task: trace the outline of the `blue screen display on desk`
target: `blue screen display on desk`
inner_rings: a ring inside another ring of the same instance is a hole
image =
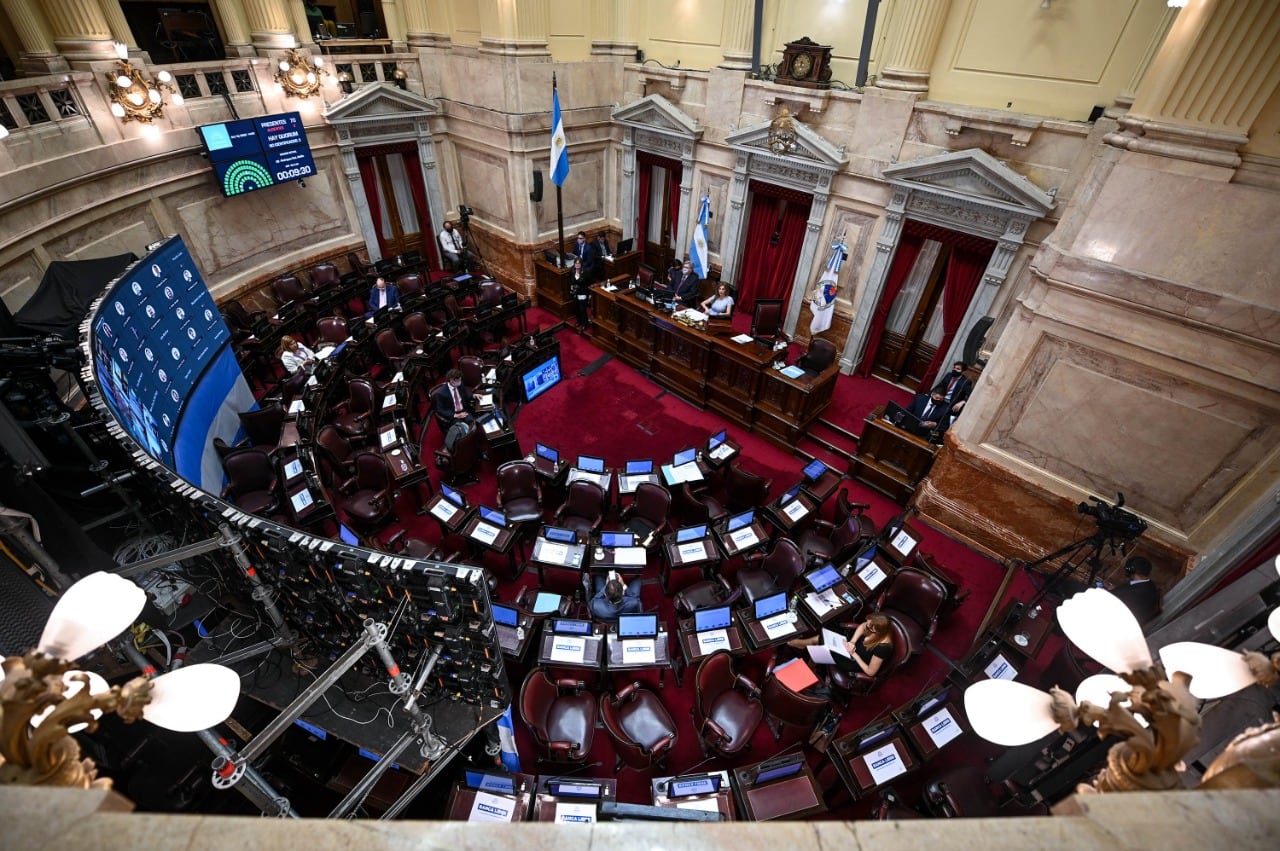
[[[600,798],[604,788],[598,784],[580,782],[558,781],[553,781],[548,784],[548,789],[552,795],[567,797]]]
[[[601,546],[610,548],[625,547],[630,547],[635,545],[635,534],[627,532],[603,532],[601,535]]]
[[[731,607],[727,606],[718,607],[698,610],[694,612],[695,630],[699,632],[710,630],[727,628],[731,621]]]
[[[623,638],[632,637],[652,637],[657,635],[657,614],[638,614],[636,615],[620,615],[619,620],[618,635]]]
[[[560,543],[573,544],[577,543],[577,532],[572,529],[548,526],[544,528],[544,536],[547,540]]]
[[[806,575],[806,579],[815,591],[820,592],[834,585],[842,579],[841,575],[833,565],[828,564],[823,567]]]
[[[823,476],[828,468],[821,460],[815,459],[808,464],[803,470],[803,474],[806,480],[811,481],[816,481]]]
[[[755,779],[757,785],[798,774],[804,765],[804,760],[802,756],[798,759],[792,758],[783,764],[772,767],[762,766]]]
[[[637,475],[645,475],[653,473],[653,460],[627,460],[625,467],[626,475],[630,476]]]
[[[761,599],[755,602],[755,616],[757,620],[763,619],[779,613],[787,608],[787,596],[785,592],[781,592]]]
[[[506,527],[507,517],[501,512],[484,506],[480,506],[479,513],[482,519],[499,526]]]
[[[577,461],[577,465],[578,469],[588,472],[595,473],[603,473],[605,470],[605,459],[592,456],[579,455]]]
[[[465,507],[465,497],[460,493],[450,487],[442,482],[440,486],[442,495],[449,500],[453,502],[460,507]]]
[[[197,130],[224,195],[230,197],[281,183],[304,179],[317,173],[300,114],[291,112],[202,126]]]
[[[749,510],[730,517],[727,524],[727,531],[732,532],[750,525],[754,519],[754,510]]]
[[[492,793],[514,795],[516,790],[514,777],[471,771],[465,771],[465,784],[471,788]]]
[[[785,506],[798,496],[801,487],[797,485],[788,490],[779,501],[779,506]]]
[[[553,463],[559,463],[559,452],[553,448],[540,443],[535,443],[535,451],[537,455]]]
[[[727,437],[727,430],[721,430],[721,431],[711,436],[708,442],[708,450],[713,451],[726,441]]]
[[[561,619],[554,619],[551,624],[553,633],[572,635],[589,635],[593,629],[590,621]]]
[[[518,610],[504,605],[496,604],[491,605],[494,621],[499,624],[514,627],[518,625]]]
[[[675,539],[677,543],[684,543],[700,539],[706,536],[707,528],[705,524],[696,526],[687,527],[677,530]]]
[[[684,464],[690,463],[696,460],[697,452],[697,448],[690,448],[679,452],[674,455],[672,465],[674,467],[678,467]]]
[[[555,355],[522,375],[522,382],[526,401],[531,402],[561,381],[561,369],[559,356]]]
[[[720,785],[720,778],[712,775],[687,779],[673,778],[668,782],[667,797],[672,798],[686,797],[702,794],[713,794],[719,791]]]

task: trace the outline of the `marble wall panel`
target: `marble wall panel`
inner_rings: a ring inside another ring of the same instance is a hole
[[[26,252],[0,268],[0,296],[9,310],[15,312],[26,302],[39,286],[43,275],[43,267],[33,252]]]
[[[605,215],[604,200],[605,193],[606,153],[603,149],[588,151],[579,149],[570,151],[570,174],[561,190],[563,215],[566,238],[580,229],[598,224]],[[539,205],[537,225],[540,239],[554,238],[557,228],[555,186],[550,180],[550,165],[547,159],[538,165],[544,170],[544,203]]]
[[[114,212],[110,216],[90,219],[79,226],[69,230],[43,243],[54,259],[84,259],[117,255],[128,252],[143,256],[147,245],[166,235],[155,221],[149,204],[144,201]]]
[[[507,158],[484,151],[474,149],[455,143],[455,156],[458,168],[460,201],[473,208],[477,216],[507,231],[514,230],[514,213],[512,205],[512,193],[525,185],[524,181],[516,178],[510,171],[516,164]]]

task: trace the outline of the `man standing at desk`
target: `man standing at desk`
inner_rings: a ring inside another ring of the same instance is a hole
[[[695,306],[698,300],[699,280],[693,270],[691,262],[685,261],[681,266],[672,270],[668,283],[668,287],[672,294],[673,301],[687,307]]]
[[[1150,561],[1144,557],[1134,556],[1126,561],[1124,571],[1128,582],[1113,588],[1112,593],[1122,601],[1132,612],[1140,624],[1144,625],[1160,612],[1160,597],[1158,588],[1150,579],[1152,568]]]
[[[441,231],[438,235],[438,242],[440,246],[444,265],[451,271],[458,273],[465,272],[468,266],[470,258],[470,252],[465,246],[461,235],[456,229],[452,221],[446,221]]]
[[[462,372],[457,369],[451,369],[446,375],[446,381],[433,394],[433,412],[447,432],[449,422],[457,421],[472,422],[475,405],[474,393],[462,385]]]
[[[601,261],[599,254],[595,246],[589,241],[584,231],[579,231],[575,242],[570,250],[571,256],[581,260],[583,273],[588,281],[595,281]]]
[[[383,277],[379,276],[370,292],[368,300],[369,308],[367,316],[371,316],[381,309],[399,308],[399,295],[397,287],[388,284]]]
[[[619,616],[625,614],[639,614],[642,610],[642,604],[639,596],[641,583],[634,581],[629,587],[616,571],[610,571],[606,577],[595,576],[594,580],[595,594],[589,602],[590,615],[597,620],[616,622]]]

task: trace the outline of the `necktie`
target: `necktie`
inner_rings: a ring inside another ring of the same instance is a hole
[[[456,386],[450,384],[450,388],[452,393],[455,413],[460,413],[463,409],[462,401]]]
[[[929,404],[927,404],[922,415],[921,419],[926,422],[930,420],[934,405],[931,401]]]
[[[950,399],[953,393],[957,383],[960,376],[957,375],[952,378],[948,385],[946,393],[946,397]]]

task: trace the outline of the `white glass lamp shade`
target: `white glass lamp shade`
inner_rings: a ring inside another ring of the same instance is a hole
[[[116,84],[119,88],[127,90],[132,86],[132,80],[130,76],[121,73],[116,79]]]
[[[1167,6],[1171,8],[1184,8],[1187,4],[1187,0],[1167,0]]]
[[[1278,573],[1280,573],[1280,555],[1277,555],[1274,561],[1274,565]]]
[[[117,102],[113,102],[110,106],[110,110],[115,117],[119,118],[123,118],[125,114],[125,110],[123,106]]]
[[[1129,672],[1151,667],[1152,659],[1140,626],[1130,610],[1119,598],[1102,588],[1091,588],[1068,599],[1057,609],[1059,623],[1067,637],[1092,659],[1116,672]]]
[[[0,123],[0,139],[6,138],[9,134],[9,129]]]
[[[131,581],[110,573],[96,572],[81,579],[64,592],[51,613],[36,649],[47,655],[67,660],[75,660],[112,639],[132,624],[144,607],[146,600],[145,592]]]
[[[89,691],[90,695],[102,694],[110,690],[110,686],[102,676],[92,671],[69,671],[63,674],[63,681],[65,686],[64,697],[69,699],[79,693],[83,687],[82,682],[72,678],[82,674],[87,676],[89,680]],[[38,727],[49,714],[54,711],[57,705],[50,705],[41,712],[33,716],[30,721],[32,727]],[[77,733],[86,728],[88,724],[82,723],[67,728],[69,733]],[[92,717],[96,719],[101,717],[102,711],[94,708],[91,712]]]
[[[964,693],[965,712],[975,732],[988,741],[1008,747],[1029,743],[1038,739],[1057,729],[1059,725],[1053,718],[1051,709],[1053,700],[1050,694],[1015,681],[989,679],[974,683]]]
[[[214,664],[199,664],[169,672],[152,680],[152,699],[143,709],[143,717],[158,726],[178,732],[193,732],[206,729],[225,720],[234,708],[239,697],[240,687],[239,676],[230,668]]]
[[[116,42],[113,45],[116,56],[121,60],[126,60],[128,56],[128,47],[124,43]]]
[[[169,83],[172,79],[172,75],[166,70],[162,70],[158,73],[157,77],[161,82],[165,83]]]
[[[317,56],[313,58],[313,63],[316,68],[319,69],[323,67],[323,61],[324,61],[322,56]]]
[[[1163,647],[1160,651],[1161,660],[1168,676],[1180,671],[1190,676],[1189,690],[1194,697],[1203,700],[1219,698],[1233,693],[1255,683],[1255,679],[1242,655],[1232,650],[1197,642],[1178,642]]]
[[[283,72],[287,72],[290,70],[290,66],[288,62],[284,60],[280,60],[278,64],[279,70]]]
[[[1128,694],[1133,688],[1116,674],[1104,673],[1091,676],[1083,680],[1077,688],[1074,696],[1077,704],[1088,702],[1096,706],[1104,708],[1110,705],[1112,692],[1121,692]]]
[[[1267,623],[1268,628],[1273,638],[1280,642],[1280,607],[1278,607],[1270,613]]]

